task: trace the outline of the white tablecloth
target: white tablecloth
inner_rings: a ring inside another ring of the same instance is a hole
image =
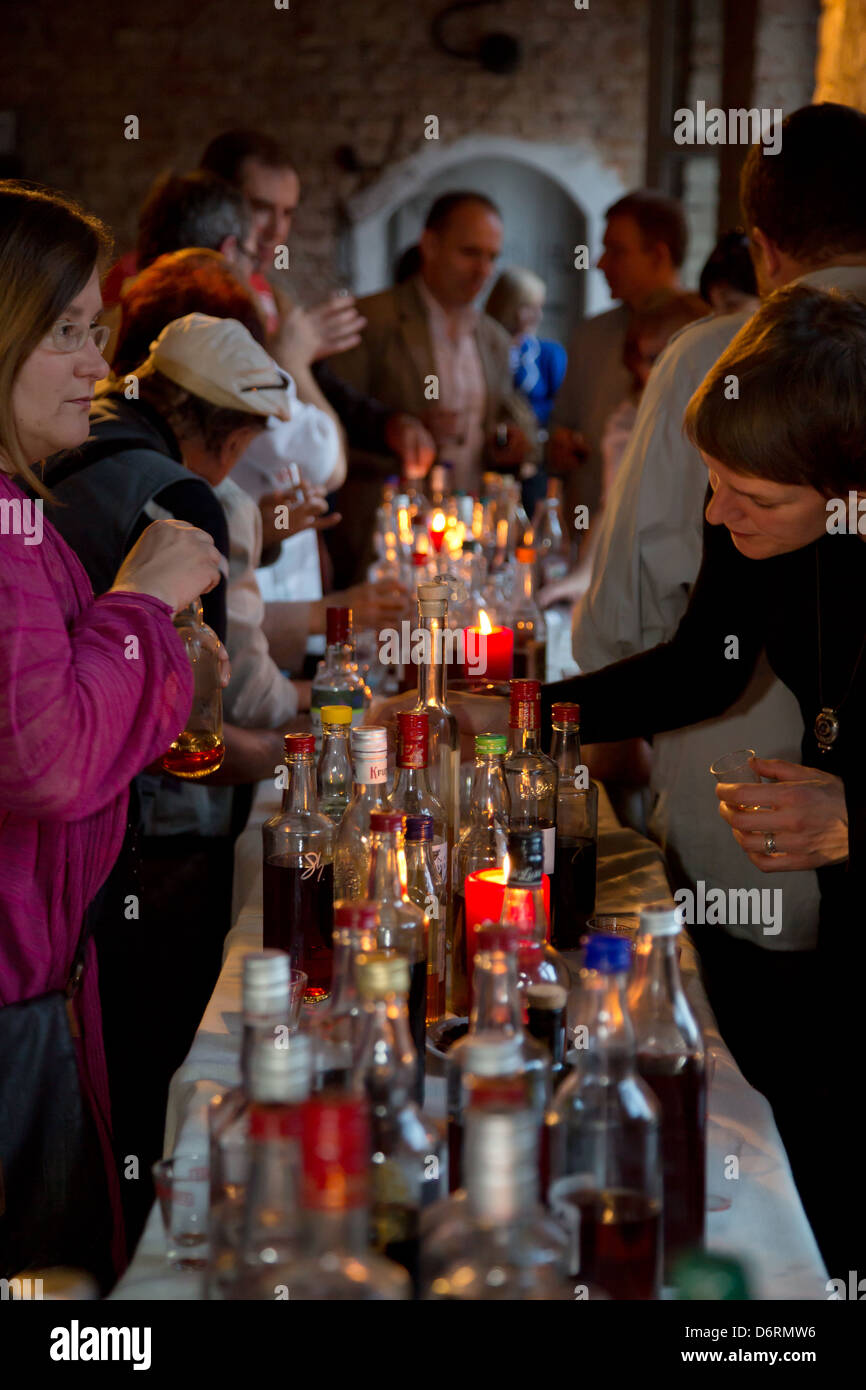
[[[826,1272],[792,1180],[786,1156],[767,1101],[747,1084],[722,1041],[696,970],[694,953],[687,942],[682,958],[685,986],[714,1060],[709,1096],[707,1191],[730,1200],[729,1210],[706,1213],[708,1248],[736,1256],[745,1264],[755,1299],[826,1299]],[[249,825],[236,844],[234,925],[227,938],[223,969],[188,1056],[172,1080],[167,1111],[165,1153],[202,1147],[206,1142],[206,1110],[211,1097],[239,1081],[242,958],[247,951],[261,949],[261,822],[274,810],[278,800],[272,784],[262,783]],[[651,902],[672,902],[660,852],[650,841],[619,825],[602,788],[600,802],[598,912],[634,911]],[[200,1276],[168,1271],[164,1257],[165,1243],[159,1210],[155,1205],[128,1270],[110,1297],[117,1299],[195,1299],[200,1297]],[[432,1115],[444,1113],[442,1082],[432,1076],[428,1081],[426,1106]],[[738,1166],[739,1176],[729,1179],[724,1173]]]

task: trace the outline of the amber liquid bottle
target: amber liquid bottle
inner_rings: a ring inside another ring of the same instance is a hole
[[[201,599],[196,599],[174,616],[174,626],[186,646],[194,678],[193,702],[186,727],[159,761],[163,770],[175,776],[187,779],[199,779],[216,770],[222,764],[225,753],[222,716],[222,701],[219,666],[219,639],[210,627],[203,622]]]

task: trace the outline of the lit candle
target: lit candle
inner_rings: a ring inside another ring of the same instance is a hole
[[[485,921],[499,922],[502,912],[507,874],[504,868],[479,870],[466,876],[464,891],[465,897],[466,953],[468,976],[471,988],[474,966],[474,959],[477,949],[477,928]],[[548,924],[550,913],[550,880],[548,875],[542,875],[542,887]]]
[[[465,654],[466,658],[461,673],[466,679],[482,675],[489,681],[510,680],[513,674],[514,629],[492,625],[486,612],[480,609],[478,625],[464,630]]]
[[[432,518],[430,525],[430,539],[434,550],[437,554],[441,551],[446,523],[444,514],[440,511],[437,511]]]

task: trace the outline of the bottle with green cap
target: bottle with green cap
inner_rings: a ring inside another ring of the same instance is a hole
[[[467,876],[477,870],[498,868],[503,865],[507,851],[507,839],[511,805],[504,773],[504,760],[507,744],[504,736],[483,732],[475,737],[475,766],[469,823],[463,831],[456,849],[453,880],[454,890],[454,925],[450,956],[450,1008],[458,1016],[467,1016],[469,1005],[468,963],[466,954],[465,881]]]
[[[326,705],[321,708],[322,731],[322,746],[317,765],[317,787],[319,810],[326,815],[338,826],[351,799],[353,786],[353,773],[349,747],[349,735],[352,723],[352,707],[345,705]]]

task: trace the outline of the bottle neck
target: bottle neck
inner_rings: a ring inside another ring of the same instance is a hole
[[[405,900],[405,875],[400,861],[401,857],[397,832],[371,833],[371,855],[369,883],[367,897],[380,905],[399,903]]]
[[[419,666],[419,676],[418,691],[420,704],[444,707],[446,703],[447,682],[443,648],[445,625],[445,618],[424,616],[419,613],[419,628],[429,634],[429,639],[425,637],[422,652],[423,659]]]
[[[581,1004],[578,1023],[586,1026],[585,1046],[576,1048],[577,1067],[583,1075],[592,1077],[598,1081],[618,1082],[635,1076],[635,1041],[634,1030],[626,1003],[627,976],[623,974],[604,975],[590,971],[581,994]]]
[[[198,596],[182,609],[178,609],[174,616],[175,624],[186,626],[202,626],[204,621],[202,603]]]
[[[675,1018],[688,1044],[699,1043],[700,1031],[686,999],[681,977],[677,950],[679,936],[649,937],[639,934],[635,950],[628,993],[628,999],[635,1021],[647,1019],[668,1020]]]
[[[252,1138],[250,1142],[251,1165],[244,1225],[245,1241],[251,1255],[257,1252],[260,1241],[256,1235],[264,1229],[267,1233],[268,1243],[293,1237],[298,1229],[299,1159],[298,1138],[275,1133],[263,1138]],[[265,1112],[273,1119],[275,1128],[280,1126],[279,1116],[288,1112],[288,1106],[260,1106],[255,1108],[261,1116]]]
[[[475,956],[475,970],[473,982],[473,1005],[470,1018],[470,1033],[486,1030],[516,1033],[521,1031],[523,1014],[517,982],[515,959],[506,952],[480,953]]]
[[[348,737],[349,725],[325,725],[323,727],[322,752],[320,757],[345,757],[348,761],[349,755],[349,746]]]
[[[531,753],[536,754],[541,753],[540,744],[540,732],[538,728],[519,727],[511,726],[511,754]]]
[[[534,605],[534,567],[532,563],[520,561],[518,565],[518,578],[523,607]]]
[[[542,884],[520,885],[509,882],[506,884],[500,921],[503,926],[519,929],[521,941],[530,941],[543,942],[547,934],[547,913],[545,907]]]
[[[330,644],[326,647],[326,666],[332,670],[348,670],[354,662],[354,644],[351,640]]]
[[[408,1103],[411,1092],[415,1084],[417,1071],[417,1053],[412,1041],[406,995],[392,993],[382,999],[369,1000],[364,1003],[360,1019],[360,1032],[355,1073],[356,1082],[364,1091],[375,1112],[382,1110],[391,1111]]]
[[[558,765],[561,778],[572,778],[582,764],[579,724],[554,723],[550,756]]]
[[[283,793],[282,812],[316,812],[317,806],[313,758],[291,758],[286,764],[289,770],[288,783]]]
[[[495,822],[507,827],[510,808],[510,801],[499,755],[492,754],[477,761],[473,782],[470,816],[473,824],[487,826]]]
[[[402,806],[402,798],[431,798],[426,765],[422,767],[407,767],[398,763],[392,795],[395,806]]]
[[[258,1043],[264,1040],[274,1040],[276,1028],[287,1026],[290,1010],[289,1000],[287,996],[285,1008],[269,1015],[245,1014],[244,1018],[240,1062],[242,1088],[246,1096],[251,1096],[251,1076],[252,1058]]]
[[[312,1256],[326,1255],[338,1252],[354,1254],[364,1257],[368,1254],[368,1208],[366,1202],[362,1205],[344,1206],[329,1210],[309,1209],[305,1212],[304,1229],[304,1251]]]
[[[357,1007],[358,999],[356,976],[356,959],[359,952],[377,949],[375,936],[361,930],[353,931],[338,929],[333,932],[333,969],[331,1001],[325,1018],[333,1018],[350,1013]]]

